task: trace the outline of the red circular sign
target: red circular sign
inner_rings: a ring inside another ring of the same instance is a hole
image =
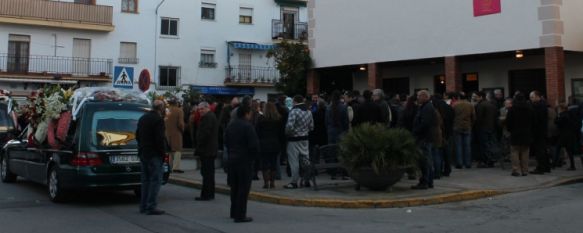
[[[139,89],[144,92],[146,92],[150,87],[151,81],[150,77],[150,73],[147,69],[143,69],[140,74],[139,79]]]

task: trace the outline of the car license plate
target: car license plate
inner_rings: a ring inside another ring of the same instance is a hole
[[[111,156],[109,157],[111,165],[112,164],[126,164],[139,163],[140,161],[138,156],[134,155],[114,155],[116,156]]]

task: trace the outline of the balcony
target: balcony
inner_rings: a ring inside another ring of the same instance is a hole
[[[41,0],[0,0],[0,23],[23,25],[41,26],[61,28],[84,30],[108,32],[113,31],[114,27],[112,22],[113,14],[113,7],[109,6],[82,4],[78,4],[70,2],[61,2]]]
[[[28,78],[28,77],[44,79],[49,78],[58,78],[74,80],[105,81],[110,81],[110,77],[113,65],[113,59],[89,58],[63,57],[55,56],[31,55],[27,57],[9,55],[7,54],[0,54],[0,76],[5,77],[9,77]]]
[[[226,77],[224,81],[226,86],[243,86],[266,87],[272,87],[278,82],[280,78],[280,74],[278,70],[272,67],[266,67],[244,66],[232,66],[225,68],[226,72]]]
[[[300,22],[293,23],[289,23],[279,20],[274,19],[272,22],[272,39],[277,40],[297,40],[304,41],[308,39],[308,24]]]

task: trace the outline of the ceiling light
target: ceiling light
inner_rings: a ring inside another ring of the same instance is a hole
[[[364,71],[366,70],[366,67],[364,66],[360,66],[359,70]]]
[[[519,59],[524,57],[524,55],[522,51],[521,50],[517,50],[515,56],[515,57]]]

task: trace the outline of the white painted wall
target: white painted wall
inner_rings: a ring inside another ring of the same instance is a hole
[[[8,34],[22,34],[31,36],[30,55],[54,55],[54,39],[53,34],[57,34],[57,56],[72,57],[72,50],[73,38],[91,39],[91,58],[111,58],[117,67],[120,47],[120,42],[136,42],[138,46],[137,53],[139,64],[121,64],[135,68],[135,79],[137,79],[141,70],[145,68],[149,69],[154,81],[158,81],[158,66],[177,66],[181,68],[181,85],[223,86],[227,61],[227,41],[238,41],[265,44],[272,44],[272,20],[281,18],[281,7],[271,0],[167,0],[161,5],[157,17],[155,11],[156,7],[162,0],[139,0],[138,14],[121,12],[121,0],[97,0],[97,4],[113,6],[113,19],[115,30],[109,33],[62,29],[27,26],[0,24],[0,53],[8,53]],[[160,35],[160,17],[179,18],[178,38],[169,38]],[[218,64],[216,68],[199,68],[201,49],[215,49],[215,60]],[[274,66],[274,62],[265,57],[266,51],[242,50],[253,54],[253,66]],[[201,19],[201,2],[216,4],[216,18],[212,21]],[[253,7],[253,25],[239,25],[239,7]],[[307,7],[299,7],[299,22],[307,22]],[[239,50],[231,50],[231,65],[238,65],[238,56]],[[157,56],[154,55],[157,46]],[[270,93],[275,92],[272,88]]]
[[[539,47],[539,38],[542,34],[542,25],[538,18],[538,10],[541,0],[522,0],[502,1],[502,13],[478,17],[473,17],[473,1],[463,0],[393,0],[389,1],[367,0],[341,0],[329,1],[319,0],[314,2],[315,6],[314,13],[315,20],[313,37],[314,41],[312,52],[316,68],[387,61],[392,61],[445,56],[495,52]]]
[[[564,30],[563,43],[565,50],[578,51],[583,51],[583,1],[579,0],[562,0],[563,4],[561,8],[561,17],[563,20],[564,26]]]

